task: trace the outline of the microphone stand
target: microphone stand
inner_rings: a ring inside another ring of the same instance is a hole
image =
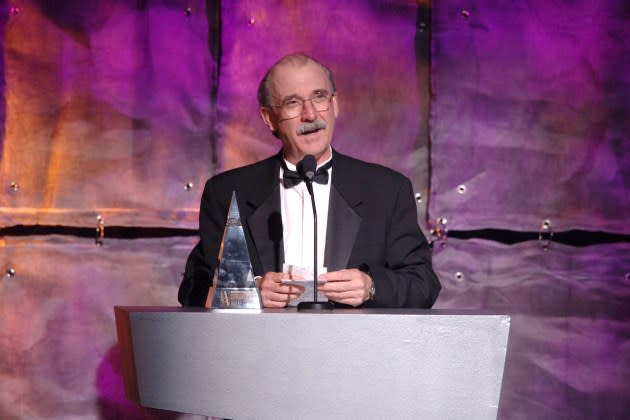
[[[302,302],[298,303],[297,310],[300,312],[310,312],[329,311],[333,309],[333,305],[330,301],[322,302],[318,302],[318,294],[317,287],[318,283],[317,278],[318,278],[317,271],[318,262],[317,253],[317,239],[318,235],[317,224],[317,214],[312,183],[313,182],[311,173],[311,177],[307,176],[304,181],[307,187],[311,199],[314,223],[314,253],[313,274],[314,302]]]

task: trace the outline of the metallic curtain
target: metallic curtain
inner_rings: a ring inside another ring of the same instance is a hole
[[[16,0],[10,10],[5,28],[3,45],[6,107],[5,135],[1,142],[0,185],[7,186],[8,194],[0,194],[0,224],[56,224],[78,226],[92,226],[98,213],[111,225],[196,227],[199,202],[203,182],[212,170],[212,151],[210,139],[211,105],[211,88],[216,82],[216,63],[212,60],[208,46],[208,26],[204,2],[78,1]],[[192,14],[185,13],[185,5],[191,5]]]
[[[630,234],[630,192],[630,59],[630,7],[625,0],[582,0],[575,2],[551,2],[543,0],[512,1],[435,1],[434,7],[431,140],[431,162],[432,168],[430,212],[433,218],[446,217],[450,228],[464,230],[493,227],[521,231],[537,231],[543,220],[550,220],[554,230],[579,229]]]
[[[257,113],[256,87],[266,68],[284,54],[295,51],[310,53],[330,65],[336,75],[341,112],[334,143],[340,151],[392,166],[413,178],[419,188],[429,162],[419,114],[419,94],[414,47],[417,4],[404,1],[222,1],[220,18],[216,18],[218,1],[182,0],[101,0],[89,1],[12,0],[3,10],[4,135],[0,140],[0,226],[38,225],[95,228],[100,215],[105,225],[104,246],[96,247],[93,239],[66,235],[0,237],[0,383],[0,418],[176,418],[176,414],[142,410],[124,399],[113,317],[113,305],[177,305],[176,294],[186,256],[196,238],[112,239],[110,226],[196,228],[202,183],[213,174],[275,153],[281,145],[265,128]]]
[[[577,234],[588,238],[588,231],[630,234],[630,122],[630,7],[621,0],[562,2],[535,0],[505,2],[448,0],[433,2],[432,82],[430,220],[446,220],[441,229],[464,231],[495,229],[540,233],[541,240],[507,245],[480,239],[449,239],[436,243],[433,260],[445,288],[435,307],[491,310],[513,315],[499,415],[503,419],[559,419],[624,418],[630,410],[630,245],[626,242],[577,247],[551,242],[554,231],[582,230]]]
[[[264,70],[286,52],[301,51],[317,56],[334,70],[339,91],[340,115],[333,145],[340,151],[396,168],[410,177],[421,196],[420,221],[428,203],[430,219],[445,218],[449,229],[466,230],[493,228],[536,232],[546,219],[555,231],[578,229],[630,234],[628,118],[630,11],[623,0],[559,2],[536,0],[514,2],[441,0],[433,2],[433,22],[416,20],[419,9],[427,16],[426,2],[363,0],[307,2],[294,0],[222,1],[220,19],[214,19],[219,2],[195,0],[100,0],[90,1],[14,0],[2,3],[3,136],[0,140],[0,227],[43,224],[94,228],[99,214],[105,222],[105,245],[96,248],[92,239],[70,236],[4,236],[0,242],[0,335],[0,417],[29,418],[85,416],[107,418],[172,418],[175,414],[142,411],[124,400],[116,350],[113,305],[176,305],[176,292],[185,258],[196,238],[110,239],[108,226],[196,228],[201,186],[209,175],[271,155],[281,146],[259,119],[255,91]],[[578,248],[546,241],[506,245],[478,239],[451,239],[434,249],[434,263],[444,286],[437,308],[489,309],[514,315],[499,418],[621,418],[629,411],[630,250],[626,242]],[[427,135],[428,59],[417,42],[432,32],[430,148]]]
[[[421,122],[419,118],[419,95],[414,47],[417,5],[409,2],[373,0],[352,0],[340,2],[316,2],[272,0],[258,1],[247,0],[222,3],[223,48],[219,101],[219,132],[221,136],[219,170],[240,166],[270,155],[280,150],[280,142],[270,134],[259,117],[256,95],[257,85],[268,67],[289,52],[303,52],[313,56],[329,66],[334,74],[339,96],[340,112],[332,145],[342,152],[390,166],[413,178],[426,170],[428,156],[416,152]]]

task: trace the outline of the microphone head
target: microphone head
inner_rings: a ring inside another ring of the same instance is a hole
[[[306,155],[297,165],[297,170],[300,175],[304,178],[308,180],[312,180],[315,174],[316,168],[316,158],[312,155]]]

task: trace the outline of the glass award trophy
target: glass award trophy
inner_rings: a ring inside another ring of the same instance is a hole
[[[215,291],[212,303],[212,309],[261,309],[262,307],[259,291],[256,287],[249,255],[236,198],[235,192],[233,192],[218,258],[219,262],[214,279]]]

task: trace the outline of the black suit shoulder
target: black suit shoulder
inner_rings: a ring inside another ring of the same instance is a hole
[[[383,165],[368,162],[340,154],[336,154],[337,161],[333,167],[333,182],[349,202],[367,200],[375,205],[377,209],[382,209],[386,202],[392,203],[400,191],[409,191],[411,197],[412,186],[410,180],[401,173]]]
[[[231,197],[233,191],[236,193],[240,206],[248,202],[258,203],[271,194],[273,188],[278,184],[273,181],[278,178],[279,164],[278,156],[274,155],[261,161],[225,171],[215,175],[206,181],[204,192],[205,197],[211,194],[215,195],[218,200],[224,202],[226,207]]]
[[[269,176],[275,168],[278,168],[279,162],[276,154],[263,160],[254,163],[224,171],[213,176],[206,181],[206,184],[212,183],[218,186],[230,185],[247,180],[264,178]]]

